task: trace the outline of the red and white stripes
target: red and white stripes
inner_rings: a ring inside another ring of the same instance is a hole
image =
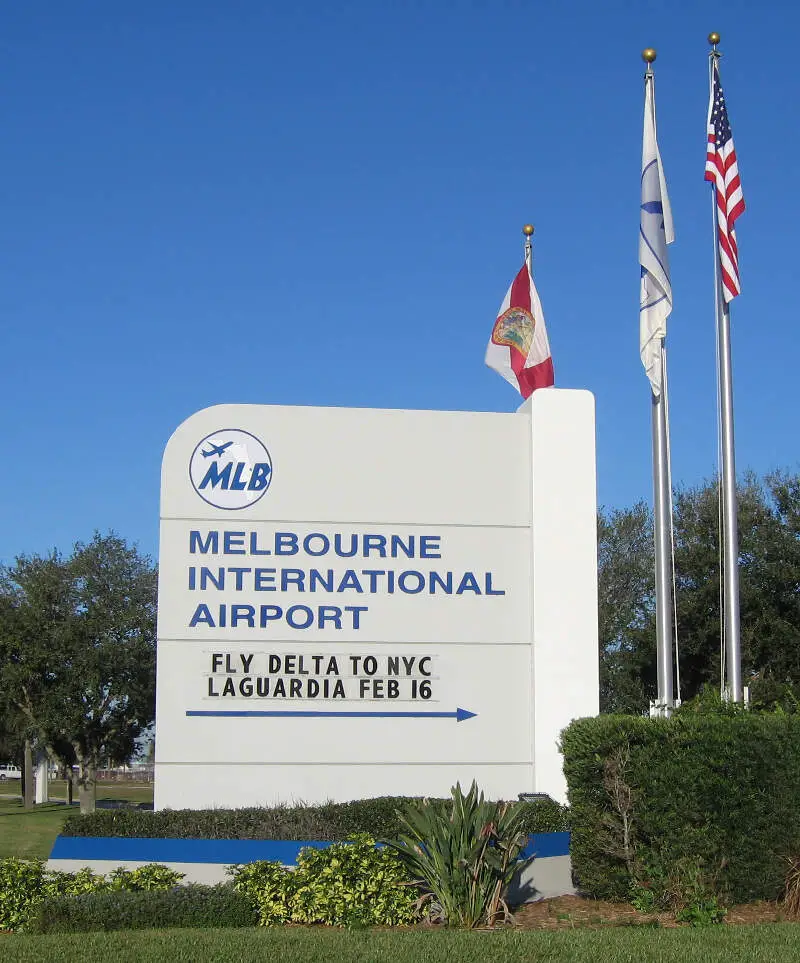
[[[529,254],[508,290],[499,310],[486,351],[485,361],[488,366],[496,371],[527,399],[535,389],[554,386],[554,371],[542,308],[532,277]]]
[[[735,149],[716,62],[713,64],[708,120],[708,140],[705,179],[715,184],[717,206],[718,244],[723,296],[727,304],[741,292],[738,258],[738,249],[734,223],[745,208]]]

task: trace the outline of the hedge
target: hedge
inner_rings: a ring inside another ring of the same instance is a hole
[[[184,885],[169,890],[101,892],[91,892],[76,896],[51,899],[40,904],[25,928],[27,933],[64,933],[180,927],[199,927],[210,928],[256,926],[257,914],[252,902],[229,883],[214,886]]]
[[[121,866],[107,876],[93,873],[88,867],[73,873],[46,870],[43,861],[7,857],[0,860],[0,930],[12,931],[26,927],[40,904],[50,900],[75,897],[102,892],[126,890],[131,891],[167,890],[177,885],[185,875],[160,864],[148,864],[131,871]]]
[[[667,720],[611,715],[575,721],[561,734],[565,773],[569,788],[572,868],[581,890],[595,898],[626,899],[635,891],[649,891],[663,903],[686,887],[711,891],[737,902],[778,898],[783,888],[787,857],[800,855],[800,716],[743,714],[718,715],[678,714]]]
[[[136,810],[99,810],[91,814],[69,816],[61,833],[66,836],[98,836],[152,838],[263,839],[345,841],[362,833],[377,839],[394,838],[402,831],[397,815],[397,809],[411,800],[407,797],[382,797],[342,803],[233,809],[140,811]],[[531,833],[563,831],[569,828],[567,809],[552,800],[546,798],[518,804],[526,813],[522,830]]]

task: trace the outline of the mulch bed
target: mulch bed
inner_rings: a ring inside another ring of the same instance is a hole
[[[652,926],[673,927],[689,925],[676,922],[672,913],[640,913],[629,904],[589,899],[577,896],[563,896],[527,904],[517,909],[514,914],[514,923],[517,928],[528,930],[540,929],[555,930],[578,928],[598,929],[613,926]],[[725,918],[725,924],[743,924],[785,922],[787,918],[782,905],[764,901],[730,907]]]

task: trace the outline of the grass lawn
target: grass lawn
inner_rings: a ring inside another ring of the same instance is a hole
[[[298,928],[280,928],[261,930],[167,930],[43,936],[0,936],[0,957],[4,963],[45,963],[79,958],[118,963],[161,963],[166,958],[172,963],[264,963],[403,963],[516,963],[546,961],[550,963],[684,963],[761,963],[794,963],[800,956],[800,923],[747,926],[717,926],[701,929],[616,928],[607,930],[556,932],[463,932],[429,931],[407,932],[368,931],[354,932]]]
[[[97,800],[114,800],[135,803],[153,803],[153,784],[136,782],[101,782],[97,782],[96,795]],[[49,784],[49,794],[51,801],[66,801],[68,797],[66,781],[60,780],[51,780]],[[20,783],[16,781],[8,781],[0,785],[0,804],[13,798],[20,798]],[[78,799],[77,790],[74,794],[74,802]]]
[[[115,800],[136,803],[153,803],[153,783],[97,781],[96,798],[100,800]],[[49,785],[49,794],[51,799],[67,800],[67,789],[66,782],[61,780],[52,780]],[[77,801],[77,790],[74,795],[74,800]]]
[[[70,809],[60,801],[36,806],[31,810],[24,810],[20,796],[13,794],[14,789],[6,783],[2,788],[4,795],[0,795],[0,857],[13,856],[30,858],[37,857],[44,858],[48,857],[55,839],[70,812],[78,812],[77,805]],[[97,783],[97,798],[120,800],[128,802],[152,802],[153,794],[152,784],[129,783]],[[66,800],[66,784],[61,781],[50,782],[51,799]],[[17,783],[16,792],[20,791]]]
[[[46,858],[49,854],[56,836],[60,831],[64,821],[69,813],[69,808],[61,804],[45,804],[28,811],[24,810],[20,797],[0,797],[0,857],[13,856],[29,858],[37,857]],[[0,950],[0,959],[4,956]]]

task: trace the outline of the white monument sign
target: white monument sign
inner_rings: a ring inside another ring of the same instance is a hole
[[[197,808],[351,799],[382,795],[447,795],[453,783],[476,781],[491,798],[516,798],[520,792],[544,792],[562,800],[565,789],[557,743],[561,729],[573,718],[598,712],[594,402],[589,392],[546,389],[513,414],[232,405],[214,407],[195,414],[180,426],[167,444],[162,471],[156,738],[156,807]]]

